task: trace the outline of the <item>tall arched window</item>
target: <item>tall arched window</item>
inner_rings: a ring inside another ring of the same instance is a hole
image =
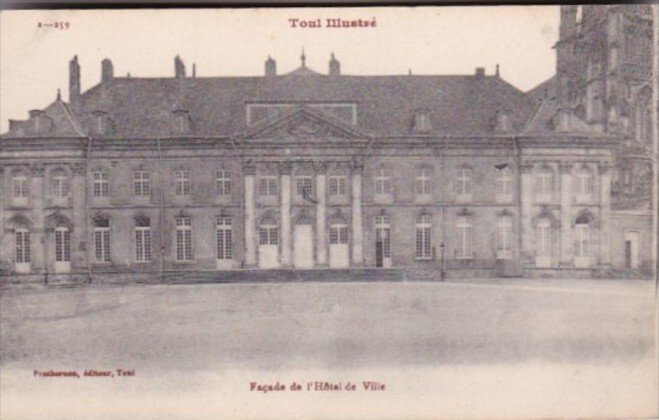
[[[95,258],[96,262],[111,262],[110,241],[110,225],[108,217],[96,217],[94,220],[94,236]]]
[[[69,227],[65,224],[61,223],[55,227],[55,261],[65,263],[71,261],[71,235]]]
[[[135,217],[135,257],[137,262],[147,262],[151,261],[151,231],[150,218],[145,216]]]
[[[590,214],[587,212],[583,212],[575,219],[575,248],[574,252],[575,260],[575,267],[582,268],[590,266],[590,261],[592,254],[592,250],[590,220]]]
[[[217,258],[219,260],[231,260],[233,257],[232,218],[227,216],[219,216],[216,220],[216,236]]]
[[[176,257],[177,261],[193,261],[192,229],[192,224],[191,217],[187,216],[180,216],[176,218]]]
[[[385,215],[380,215],[375,217],[375,229],[376,241],[382,241],[382,250],[383,258],[391,258],[390,228],[391,230],[390,220],[389,216]]]
[[[432,258],[432,219],[430,215],[423,214],[416,217],[416,223],[415,253],[416,260],[428,260]]]
[[[470,259],[473,257],[472,230],[472,224],[470,216],[460,216],[457,221],[456,227],[458,232],[457,243],[457,259]]]
[[[31,260],[30,243],[30,232],[27,227],[18,227],[15,231],[15,262],[19,264],[29,264]]]
[[[497,221],[496,234],[496,241],[497,259],[508,259],[512,258],[513,240],[513,218],[509,215],[500,215]]]

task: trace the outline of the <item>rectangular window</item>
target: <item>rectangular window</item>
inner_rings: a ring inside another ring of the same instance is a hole
[[[233,258],[232,238],[232,221],[230,217],[219,217],[217,220],[216,230],[217,252],[217,259],[230,260]]]
[[[176,195],[179,196],[187,196],[191,194],[191,190],[190,171],[188,170],[181,170],[175,171]]]
[[[55,175],[52,181],[52,193],[53,197],[58,198],[66,198],[68,195],[68,180],[65,175]]]
[[[97,262],[111,262],[110,245],[110,231],[108,227],[94,227],[95,258]]]
[[[345,195],[347,194],[347,176],[329,176],[329,192],[330,196],[334,196]]]
[[[225,170],[220,170],[216,172],[216,194],[219,196],[230,196],[231,192],[231,179],[229,171]]]
[[[29,263],[31,255],[30,254],[30,233],[25,229],[17,229],[15,233],[16,256],[15,263]]]
[[[553,173],[547,170],[539,172],[536,176],[537,180],[537,189],[536,194],[547,196],[553,194]]]
[[[330,244],[348,244],[349,240],[348,231],[348,226],[336,225],[338,226],[331,226],[329,234]]]
[[[29,192],[28,181],[27,177],[20,176],[13,178],[12,182],[13,198],[19,200],[24,200],[28,198]]]
[[[296,179],[296,195],[299,197],[310,197],[312,193],[312,181],[311,177],[307,176],[297,176]]]
[[[107,197],[109,190],[109,177],[107,173],[102,171],[96,171],[92,173],[93,179],[93,197]]]
[[[462,168],[458,170],[456,181],[456,194],[460,196],[469,196],[472,192],[472,173],[471,169],[466,168]]]
[[[135,171],[133,174],[133,187],[134,187],[133,191],[135,196],[150,196],[150,173],[147,171]]]
[[[259,241],[260,245],[278,245],[278,228],[274,227],[262,226],[259,231]]]
[[[135,230],[135,256],[137,262],[147,262],[151,261],[151,228],[146,226],[138,226]]]
[[[191,217],[178,217],[176,220],[176,257],[177,261],[192,261],[193,259],[192,236]]]
[[[390,170],[386,169],[378,169],[375,174],[375,191],[376,195],[386,195],[391,194],[391,181],[390,183],[391,174]]]
[[[55,231],[55,257],[57,262],[70,262],[70,232],[68,228],[57,228]]]
[[[259,194],[263,196],[276,196],[278,193],[278,181],[276,176],[262,176],[259,180]]]
[[[431,172],[429,168],[422,168],[416,170],[415,179],[415,190],[416,194],[421,195],[429,195],[431,191],[431,185],[430,187],[431,177]]]

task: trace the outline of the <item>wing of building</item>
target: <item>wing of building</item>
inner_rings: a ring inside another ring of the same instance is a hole
[[[611,179],[622,137],[592,124],[576,110],[548,94],[553,82],[540,92],[524,93],[502,79],[479,68],[472,75],[426,76],[349,76],[341,73],[339,60],[332,55],[325,75],[308,68],[303,54],[299,69],[278,75],[274,59],[267,59],[263,77],[197,77],[194,70],[188,76],[182,59],[175,57],[173,78],[114,77],[111,61],[101,62],[101,82],[84,93],[80,89],[80,66],[76,56],[71,61],[68,103],[59,95],[46,109],[30,111],[27,121],[10,121],[10,130],[1,137],[2,181],[2,238],[0,259],[5,280],[24,281],[49,279],[178,278],[236,279],[261,273],[323,272],[341,269],[352,275],[394,272],[436,279],[443,270],[450,275],[597,275],[619,268],[650,265],[647,231],[640,227],[628,260],[617,233],[612,203]]]

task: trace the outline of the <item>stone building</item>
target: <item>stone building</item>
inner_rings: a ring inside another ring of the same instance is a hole
[[[556,46],[557,62],[556,75],[530,92],[529,96],[539,101],[570,109],[594,131],[613,134],[619,139],[612,170],[612,201],[611,216],[614,229],[611,245],[614,265],[650,271],[652,242],[652,189],[653,183],[652,160],[654,143],[655,109],[653,105],[653,17],[651,4],[625,5],[620,4],[607,6],[593,5],[579,6],[575,5],[561,6],[559,40]]]
[[[101,82],[82,94],[78,58],[71,59],[68,103],[59,95],[46,109],[30,111],[27,121],[10,121],[10,130],[1,137],[2,223],[1,263],[4,275],[11,279],[137,277],[203,275],[220,280],[249,269],[313,271],[334,270],[429,273],[455,275],[596,275],[610,271],[620,259],[613,237],[611,176],[621,136],[604,130],[595,130],[575,110],[523,93],[496,74],[489,75],[480,67],[471,75],[425,76],[352,76],[342,74],[339,61],[332,54],[326,75],[310,69],[302,55],[300,68],[279,75],[275,60],[267,58],[263,77],[199,77],[186,74],[184,62],[176,56],[174,78],[115,77],[110,60],[101,62]],[[649,259],[647,248],[638,250],[641,260]]]

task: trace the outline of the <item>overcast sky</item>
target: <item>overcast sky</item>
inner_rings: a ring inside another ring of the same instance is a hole
[[[262,75],[265,58],[269,55],[276,59],[279,74],[299,67],[301,48],[305,49],[308,67],[326,74],[331,51],[340,60],[343,74],[407,74],[410,69],[415,74],[472,74],[476,67],[486,67],[486,74],[492,74],[498,62],[502,78],[525,91],[535,86],[554,74],[555,53],[552,48],[558,37],[559,11],[558,6],[512,7],[397,8],[208,10],[204,9],[170,10],[5,11],[0,14],[0,132],[6,132],[9,119],[26,119],[28,110],[45,107],[55,99],[57,88],[61,88],[64,100],[68,100],[68,61],[77,53],[81,67],[83,92],[100,81],[100,61],[107,57],[113,61],[115,76],[152,77],[173,76],[175,55],[180,54],[190,74],[193,61],[197,66],[197,76]],[[313,20],[331,18],[376,20],[376,28],[342,29],[313,29],[291,28],[290,18]],[[38,27],[38,23],[69,22],[69,30]]]

